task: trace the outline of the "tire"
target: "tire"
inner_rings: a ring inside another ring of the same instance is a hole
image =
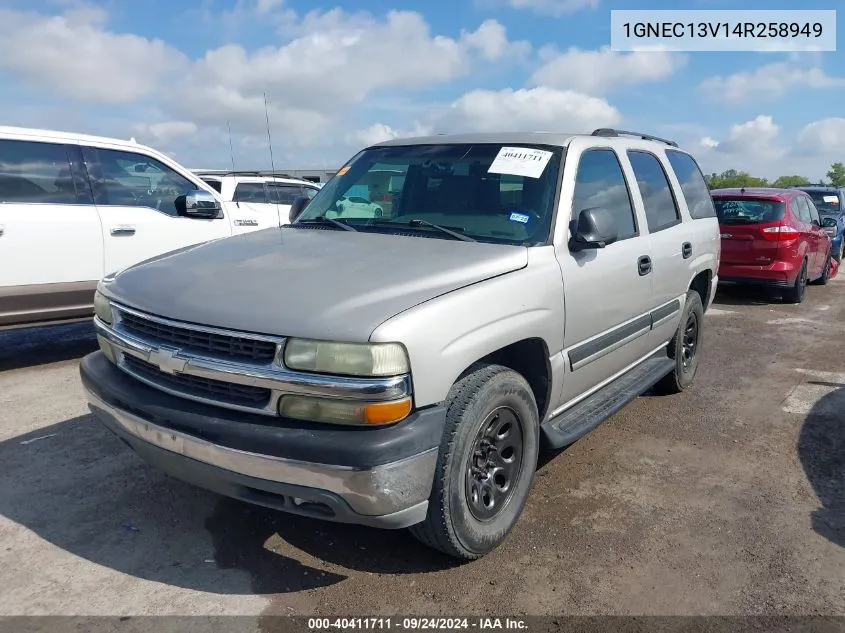
[[[539,452],[539,419],[536,402],[531,388],[521,375],[503,366],[477,364],[453,386],[446,402],[447,414],[426,519],[409,530],[422,543],[457,559],[474,560],[490,552],[504,541],[521,514],[532,486]],[[496,435],[510,422],[510,428],[500,441]],[[510,473],[505,472],[505,465],[510,463]]]
[[[784,301],[788,303],[799,304],[804,302],[807,280],[807,263],[805,259],[793,285],[788,291],[784,292],[783,297]]]
[[[699,352],[701,347],[704,310],[700,295],[695,290],[688,290],[679,325],[677,330],[667,349],[668,355],[675,363],[674,369],[656,384],[655,391],[665,395],[681,393],[693,383],[699,363]]]
[[[829,252],[825,261],[825,266],[823,270],[822,274],[814,283],[818,285],[826,285],[830,279],[830,275],[832,263],[833,256]]]

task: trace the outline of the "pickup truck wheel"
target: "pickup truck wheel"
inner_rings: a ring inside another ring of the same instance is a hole
[[[674,360],[675,364],[673,371],[668,374],[655,386],[655,390],[664,394],[680,393],[691,385],[696,375],[702,338],[703,308],[700,296],[697,291],[688,291],[678,328],[667,350],[669,358]]]
[[[446,423],[440,448],[426,521],[410,528],[413,535],[423,543],[455,558],[471,561],[485,555],[504,541],[521,514],[533,482],[539,450],[539,422],[536,402],[531,388],[521,375],[503,366],[481,364],[474,367],[454,385],[446,401]]]

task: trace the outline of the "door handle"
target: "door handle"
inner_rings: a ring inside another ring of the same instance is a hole
[[[120,226],[115,226],[110,229],[110,234],[114,236],[125,235],[134,235],[136,231],[136,227],[129,225],[118,225]]]
[[[644,276],[650,273],[652,269],[652,263],[650,257],[646,256],[641,256],[638,260],[638,271],[640,276]]]
[[[2,237],[4,235],[5,231],[5,227],[4,225],[0,225],[0,237]]]
[[[693,250],[692,252],[692,247],[691,243],[687,242],[685,242],[682,246],[682,255],[684,259],[691,257]]]

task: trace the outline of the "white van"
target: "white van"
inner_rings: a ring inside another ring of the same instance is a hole
[[[0,127],[0,329],[75,321],[92,318],[95,286],[104,275],[172,250],[261,228],[254,213],[247,209],[225,209],[217,193],[193,173],[161,153],[131,141],[24,128]]]

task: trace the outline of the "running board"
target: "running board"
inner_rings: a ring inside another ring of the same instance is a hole
[[[664,351],[649,358],[583,400],[542,425],[541,432],[545,447],[553,449],[563,448],[571,444],[591,431],[630,402],[650,389],[666,375],[674,369],[675,362],[667,356]]]

